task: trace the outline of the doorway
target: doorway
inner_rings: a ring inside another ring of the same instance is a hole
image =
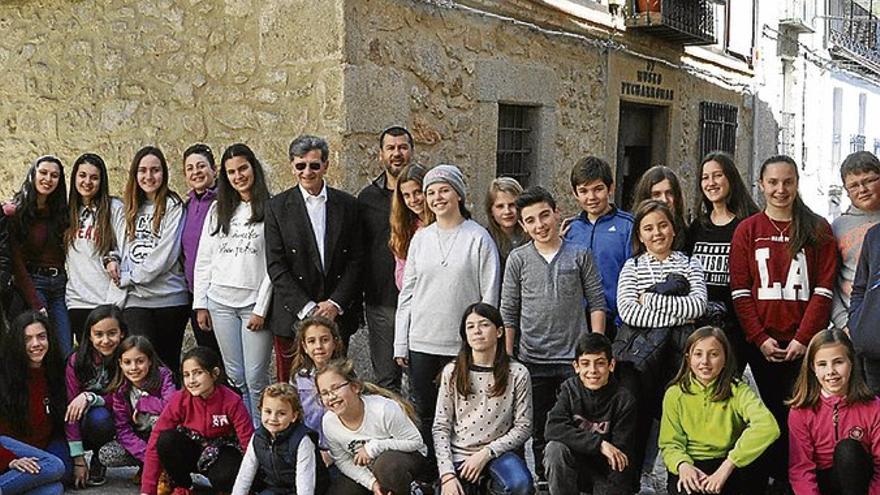
[[[615,181],[616,185],[615,202],[620,209],[631,210],[634,190],[640,178],[651,166],[665,161],[667,145],[668,113],[667,107],[639,104],[621,101],[619,112],[619,124],[617,146],[617,165]]]

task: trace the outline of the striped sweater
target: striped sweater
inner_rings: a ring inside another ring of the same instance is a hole
[[[691,259],[681,252],[673,251],[665,260],[661,261],[647,253],[629,259],[625,263],[620,275],[618,286],[618,309],[622,321],[630,326],[651,328],[682,325],[692,321],[704,314],[707,304],[707,292],[703,272],[699,261]],[[672,296],[645,292],[649,287],[665,280],[669,273],[677,273],[687,278],[692,292],[686,296]],[[642,302],[638,299],[644,294]]]

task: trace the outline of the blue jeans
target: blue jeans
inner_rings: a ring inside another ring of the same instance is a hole
[[[218,303],[208,298],[208,309],[213,324],[213,328],[222,356],[226,373],[232,385],[241,391],[245,405],[252,418],[255,427],[260,427],[260,413],[257,409],[261,392],[269,383],[268,371],[273,347],[272,333],[267,328],[257,331],[248,330],[247,326],[255,305],[235,309]]]
[[[73,344],[71,325],[65,301],[65,290],[67,279],[65,272],[61,272],[56,277],[34,274],[30,274],[38,296],[48,312],[48,316],[56,328],[56,333],[62,356],[66,357],[72,352]]]
[[[80,426],[83,443],[86,450],[92,450],[96,453],[100,447],[114,439],[116,431],[112,412],[106,406],[98,406],[89,408],[82,418]]]
[[[61,481],[65,474],[65,465],[60,458],[46,451],[38,449],[7,436],[0,436],[0,446],[12,451],[18,457],[35,457],[40,467],[40,472],[36,474],[25,473],[11,468],[0,474],[0,491],[7,494],[58,495],[63,494],[64,489]]]
[[[514,452],[507,452],[488,463],[481,474],[480,479],[476,484],[469,483],[459,478],[466,495],[475,495],[483,493],[482,487],[486,487],[490,495],[530,495],[534,493],[534,482],[530,471],[524,460]],[[458,473],[463,463],[456,463],[455,468]]]

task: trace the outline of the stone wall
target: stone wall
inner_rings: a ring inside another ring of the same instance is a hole
[[[643,61],[602,46],[603,28],[585,26],[529,0],[468,0],[469,7],[454,7],[452,2],[435,0],[126,0],[79,2],[53,0],[6,0],[0,8],[0,102],[0,197],[8,197],[19,183],[31,159],[46,152],[58,154],[68,164],[84,151],[99,152],[111,167],[112,191],[120,193],[131,157],[142,144],[158,144],[171,161],[173,186],[182,192],[181,153],[192,142],[208,142],[219,157],[224,146],[240,140],[252,146],[267,168],[276,192],[291,184],[286,151],[290,139],[304,131],[328,137],[331,145],[330,182],[354,193],[379,171],[376,136],[381,129],[392,124],[408,125],[416,137],[416,160],[429,166],[445,161],[461,165],[470,180],[470,203],[482,211],[483,191],[495,173],[498,102],[538,106],[535,181],[561,192],[568,190],[567,177],[571,165],[585,153],[603,155],[615,164],[621,73]],[[741,108],[737,158],[749,159],[752,121],[741,94],[723,89],[704,79],[670,68],[677,96],[671,103],[665,162],[684,172],[688,193],[698,148],[698,109],[700,99],[733,103]],[[625,37],[638,50],[675,61],[681,50],[635,32]],[[516,12],[529,22],[514,22],[505,16]],[[572,212],[574,204],[566,193],[563,207]]]
[[[345,2],[346,44],[344,159],[367,175],[379,172],[375,161],[364,166],[363,155],[376,149],[375,134],[385,126],[402,122],[412,126],[416,140],[416,160],[429,165],[446,161],[461,165],[469,179],[472,205],[482,211],[483,192],[495,173],[498,102],[540,105],[537,182],[559,191],[565,211],[575,212],[575,203],[567,193],[569,168],[584,154],[599,154],[615,164],[617,151],[617,110],[621,100],[620,83],[625,73],[645,64],[642,59],[600,46],[589,31],[552,18],[553,14],[541,9],[518,9],[519,16],[535,23],[510,22],[505,2],[491,0],[465,1],[476,8],[454,8],[450,2],[407,0],[350,0]],[[736,157],[746,172],[751,155],[751,114],[743,95],[686,72],[666,66],[677,96],[672,102],[643,101],[669,106],[670,119],[666,133],[667,153],[659,160],[682,172],[686,193],[691,196],[699,150],[699,101],[730,103],[740,108]],[[633,34],[636,50],[671,59],[676,66],[681,53],[658,41]],[[564,35],[556,27],[572,28],[575,35]],[[517,0],[512,4],[530,3]]]
[[[104,0],[97,2],[11,0],[0,3],[0,95],[0,147],[4,160],[0,168],[0,197],[7,197],[18,186],[31,159],[50,151],[70,164],[83,151],[100,153],[109,164],[113,192],[121,192],[131,157],[141,145],[156,144],[164,150],[172,167],[173,186],[184,191],[181,151],[196,141],[210,144],[218,158],[225,146],[238,141],[249,143],[268,168],[277,189],[290,182],[286,149],[291,138],[304,130],[330,136],[332,144],[339,144],[338,131],[342,123],[342,60],[343,27],[341,7],[333,2],[306,0]]]

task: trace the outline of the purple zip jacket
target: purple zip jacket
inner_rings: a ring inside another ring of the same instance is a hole
[[[113,414],[117,435],[116,439],[129,453],[140,461],[144,463],[147,446],[147,440],[143,439],[137,435],[132,426],[132,420],[133,410],[128,396],[132,385],[126,380],[113,395]],[[172,377],[171,371],[165,367],[160,368],[161,383],[159,391],[151,391],[150,395],[139,398],[136,406],[137,412],[159,416],[176,390]]]
[[[188,193],[184,218],[184,225],[181,240],[183,261],[185,276],[189,292],[193,293],[194,273],[194,267],[202,230],[210,206],[216,196],[216,191],[213,187],[205,191],[199,198],[192,189]]]

